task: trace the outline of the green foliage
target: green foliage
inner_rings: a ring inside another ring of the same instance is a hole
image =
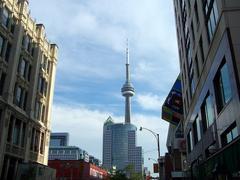
[[[143,178],[142,174],[138,173],[137,174],[134,170],[134,166],[131,164],[129,165],[128,165],[125,169],[121,171],[122,170],[117,171],[111,178],[111,180],[143,180]]]

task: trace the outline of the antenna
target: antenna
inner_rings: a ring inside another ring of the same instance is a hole
[[[129,64],[129,48],[128,45],[129,47],[128,39],[127,37],[126,42],[126,64]]]

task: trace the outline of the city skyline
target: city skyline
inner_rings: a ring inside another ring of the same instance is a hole
[[[57,68],[57,75],[53,108],[53,112],[52,127],[53,131],[67,131],[71,133],[72,139],[69,143],[79,145],[95,156],[101,159],[101,154],[102,124],[110,114],[116,122],[123,122],[124,118],[124,101],[120,94],[120,89],[125,77],[121,76],[125,71],[123,64],[125,60],[125,41],[128,36],[130,43],[132,71],[132,80],[137,90],[137,94],[133,99],[132,122],[138,127],[143,126],[152,129],[160,134],[161,155],[166,151],[166,134],[169,125],[160,118],[161,106],[171,87],[179,71],[173,9],[172,2],[159,1],[153,0],[146,2],[139,2],[135,0],[127,2],[116,1],[113,3],[106,1],[97,2],[93,1],[84,2],[70,1],[65,4],[64,1],[59,2],[54,0],[50,2],[44,0],[40,2],[29,1],[32,16],[45,24],[48,37],[59,45],[59,62]],[[152,147],[155,143],[154,137],[150,134],[144,132],[138,133],[138,145],[142,146],[145,152],[145,165],[152,169],[151,163],[146,159],[149,157],[157,159],[157,147]],[[47,4],[49,8],[44,8]],[[84,134],[88,134],[87,138]]]

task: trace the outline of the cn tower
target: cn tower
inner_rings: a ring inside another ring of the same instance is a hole
[[[134,88],[131,82],[130,81],[130,71],[129,56],[129,52],[128,43],[127,41],[126,54],[126,81],[121,89],[122,94],[125,98],[125,123],[130,123],[131,121],[131,98],[135,93]]]

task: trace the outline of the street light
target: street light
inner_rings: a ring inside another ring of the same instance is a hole
[[[139,127],[141,128],[138,130],[142,131],[143,129],[148,131],[152,133],[156,139],[157,140],[158,152],[158,166],[159,178],[160,180],[160,174],[161,176],[160,171],[160,147],[159,138],[159,134],[154,132],[154,131],[151,130],[143,127]]]

